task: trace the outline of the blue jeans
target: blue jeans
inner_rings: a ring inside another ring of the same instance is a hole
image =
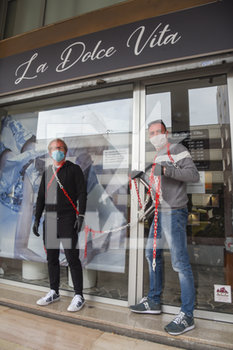
[[[193,316],[195,297],[194,281],[189,259],[187,248],[186,229],[188,214],[186,207],[181,209],[173,209],[169,211],[158,213],[157,239],[156,260],[156,267],[154,272],[152,268],[153,254],[154,226],[154,220],[150,228],[149,235],[146,246],[146,258],[148,262],[149,268],[150,289],[148,295],[148,297],[157,303],[160,303],[160,297],[162,292],[163,276],[163,257],[162,253],[165,241],[166,241],[170,250],[172,267],[174,271],[178,272],[181,291],[181,311],[182,311],[189,316]]]

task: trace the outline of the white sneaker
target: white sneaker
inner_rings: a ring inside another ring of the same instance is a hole
[[[84,305],[85,303],[85,299],[80,295],[78,294],[74,296],[68,308],[67,307],[67,311],[74,312],[81,310],[81,309]]]
[[[56,301],[59,301],[60,299],[60,295],[55,292],[55,290],[50,290],[46,295],[46,296],[39,299],[36,303],[41,306],[43,306],[47,305]]]

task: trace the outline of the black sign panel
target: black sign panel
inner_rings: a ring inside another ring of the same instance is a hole
[[[229,50],[233,49],[233,0],[224,0],[210,4],[133,23],[72,39],[5,58],[0,59],[0,95],[52,84],[100,74],[164,62],[183,58]]]

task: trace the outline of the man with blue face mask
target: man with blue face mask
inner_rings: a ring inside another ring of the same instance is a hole
[[[168,140],[168,133],[165,125],[162,120],[155,120],[148,125],[148,129],[149,139],[155,149],[155,156],[150,177],[150,181],[155,184],[154,188],[158,201],[155,201],[154,219],[151,225],[145,251],[146,258],[148,262],[149,270],[150,289],[147,297],[144,297],[138,304],[130,306],[131,311],[138,313],[159,314],[162,312],[160,299],[163,285],[163,259],[162,254],[165,240],[170,250],[172,266],[174,271],[178,273],[181,291],[181,309],[179,313],[172,322],[165,326],[165,330],[172,335],[178,335],[188,331],[194,328],[193,309],[194,311],[195,293],[193,276],[188,255],[186,237],[186,229],[188,214],[187,206],[188,200],[186,186],[188,182],[199,182],[199,173],[187,149],[181,144],[170,144]],[[144,172],[137,172],[132,178],[139,177],[145,178]]]
[[[37,304],[43,306],[59,300],[60,266],[59,259],[60,243],[62,243],[67,261],[69,265],[75,294],[67,310],[70,311],[79,311],[84,305],[85,301],[83,297],[83,279],[82,266],[79,257],[79,249],[77,248],[78,234],[81,230],[83,223],[86,207],[86,186],[83,173],[80,166],[66,160],[67,146],[65,142],[61,139],[55,139],[50,142],[48,147],[49,153],[53,164],[43,173],[38,193],[33,231],[36,236],[40,236],[38,232],[39,228],[40,219],[45,209],[45,218],[43,228],[43,238],[47,256],[50,285],[51,289],[47,295],[38,300]]]

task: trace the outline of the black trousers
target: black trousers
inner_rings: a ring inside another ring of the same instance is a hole
[[[70,269],[72,280],[74,288],[75,294],[79,294],[83,297],[83,274],[81,262],[79,258],[79,249],[74,248],[76,247],[78,237],[76,234],[72,240],[72,248],[68,249],[64,248],[64,252]],[[60,281],[60,264],[59,260],[60,248],[56,249],[47,249],[47,256],[48,268],[50,284],[50,288],[54,290],[58,293],[59,289]],[[63,241],[61,237],[61,242]]]
[[[75,293],[82,295],[83,289],[83,274],[81,262],[79,258],[79,249],[76,248],[78,239],[78,235],[76,233],[74,229],[74,224],[76,216],[75,212],[73,211],[67,215],[63,215],[61,218],[57,216],[56,212],[46,212],[44,224],[44,230],[43,235],[44,245],[46,249],[47,253],[48,271],[49,272],[50,288],[54,290],[58,293],[59,289],[60,281],[60,264],[59,260],[60,248],[60,243],[62,243],[67,261],[70,268],[71,275]]]

